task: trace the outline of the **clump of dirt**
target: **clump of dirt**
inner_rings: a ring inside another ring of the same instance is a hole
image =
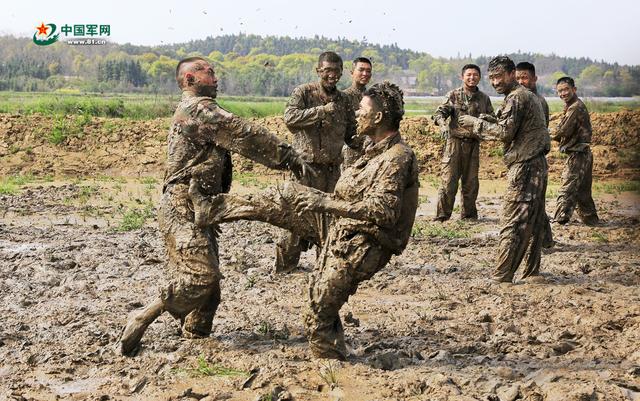
[[[61,120],[57,117],[38,115],[20,115],[0,114],[0,175],[21,174],[68,176],[119,175],[124,176],[149,175],[161,176],[164,168],[166,140],[170,119],[158,119],[141,121],[94,117],[78,126],[79,117],[69,116]],[[626,111],[591,115],[594,132],[593,138],[594,172],[595,176],[624,178],[637,177],[640,167],[640,111]],[[420,162],[422,174],[438,174],[444,141],[440,137],[438,129],[428,117],[409,117],[402,122],[401,131],[405,139],[415,151]],[[505,174],[500,144],[488,142],[481,145],[480,177],[484,179],[498,178]],[[252,120],[291,142],[291,135],[280,116]],[[551,178],[557,178],[562,170],[565,157],[554,148],[548,156]],[[234,156],[236,171],[255,171],[266,175],[267,170],[241,157]],[[58,144],[51,143],[53,132],[61,126],[68,131],[68,135],[57,136]],[[557,113],[551,123],[552,127],[559,121]]]

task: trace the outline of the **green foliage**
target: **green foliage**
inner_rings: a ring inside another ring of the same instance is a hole
[[[319,370],[318,374],[323,381],[332,389],[333,389],[339,385],[338,378],[338,369],[339,367],[338,363],[332,360],[329,360],[320,364]]]
[[[154,217],[154,212],[153,205],[150,201],[142,208],[132,208],[121,210],[122,215],[122,219],[116,230],[123,232],[130,231],[142,228],[148,219]]]
[[[212,376],[225,377],[244,376],[248,376],[248,372],[231,368],[228,368],[218,364],[210,364],[202,354],[197,357],[196,363],[196,367],[184,369],[180,368],[172,370],[175,373],[185,373],[194,377],[208,377]]]
[[[594,186],[594,192],[597,192],[609,194],[618,194],[624,192],[631,192],[640,193],[640,181],[631,180],[633,181],[616,182],[612,182],[596,183]]]
[[[489,150],[489,156],[492,157],[503,157],[504,155],[504,150],[502,146],[495,146]]]
[[[457,221],[450,223],[431,223],[423,221],[416,221],[413,226],[411,235],[414,237],[423,238],[429,237],[432,238],[443,238],[447,239],[464,238],[470,237],[471,231],[461,221]]]

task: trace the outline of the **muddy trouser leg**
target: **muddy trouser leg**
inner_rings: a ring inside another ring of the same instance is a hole
[[[458,181],[460,178],[460,140],[455,138],[450,137],[447,141],[444,151],[441,167],[441,184],[438,193],[437,213],[436,218],[450,219],[451,214],[454,206],[456,194],[458,189]]]
[[[309,286],[308,303],[304,316],[304,322],[310,347],[314,356],[322,358],[330,358],[344,360],[347,355],[342,325],[339,315],[339,311],[350,295],[355,293],[360,282],[368,279],[388,263],[391,254],[382,248],[373,244],[361,234],[357,234],[350,240],[351,246],[347,249],[328,238],[318,261],[318,266],[310,277]]]
[[[563,182],[558,195],[554,220],[563,224],[570,220],[577,203],[578,190],[579,190],[581,181],[580,154],[577,152],[569,152],[568,156],[562,175],[562,180]]]
[[[537,194],[534,194],[534,198],[531,202],[531,206],[533,210],[534,216],[532,224],[533,225],[531,237],[525,258],[525,268],[522,275],[523,279],[531,276],[540,275],[541,251],[547,235],[547,230],[546,226],[549,222],[545,209],[545,196],[548,176],[547,170],[546,159],[544,159],[544,171],[537,174],[542,184]]]
[[[549,217],[546,213],[546,211],[545,210],[543,217],[544,234],[543,237],[543,248],[548,248],[552,247],[555,243],[554,239],[553,238],[553,234],[551,224]]]
[[[589,225],[597,223],[599,219],[592,195],[592,178],[593,158],[591,150],[589,149],[579,156],[583,159],[582,166],[582,179],[579,186],[577,196],[577,212],[583,223]]]
[[[508,174],[508,187],[504,198],[503,215],[503,226],[500,232],[499,252],[496,268],[493,275],[494,280],[506,282],[511,282],[517,269],[521,262],[529,246],[535,227],[536,218],[541,219],[539,207],[540,197],[544,190],[543,185],[546,185],[546,168],[541,175],[541,170],[546,167],[546,160],[543,165],[544,156],[530,161],[516,164],[510,167]]]
[[[479,188],[479,181],[478,177],[479,165],[479,141],[474,141],[462,143],[461,162],[462,173],[461,176],[461,191],[462,197],[461,218],[478,218],[476,204]]]

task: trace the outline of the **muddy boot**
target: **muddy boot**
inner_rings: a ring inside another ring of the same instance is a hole
[[[142,311],[136,315],[131,317],[128,321],[122,332],[119,342],[119,350],[122,355],[130,355],[137,348],[142,337],[147,328],[163,311],[163,303],[162,299],[158,299],[149,305]]]

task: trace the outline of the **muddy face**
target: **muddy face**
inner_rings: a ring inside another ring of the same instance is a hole
[[[572,101],[576,95],[577,88],[573,87],[565,82],[561,82],[561,83],[557,85],[556,89],[559,97],[566,103],[568,103]]]
[[[194,62],[192,70],[184,75],[188,86],[193,88],[196,93],[201,96],[207,96],[215,98],[217,95],[217,86],[218,82],[213,66],[203,60]]]
[[[368,84],[371,78],[372,74],[372,67],[370,64],[363,62],[357,62],[352,72],[352,81],[358,85],[362,85],[364,86]]]
[[[461,78],[466,89],[471,90],[475,90],[480,80],[480,73],[474,68],[468,68],[462,73]]]
[[[493,70],[489,71],[489,79],[494,89],[500,94],[506,94],[510,92],[516,82],[515,75],[515,71],[507,71],[502,66]]]
[[[336,86],[342,75],[342,64],[335,62],[322,61],[321,65],[316,69],[322,86],[326,90],[330,92],[336,90]]]
[[[375,104],[370,97],[364,96],[360,103],[360,107],[356,113],[357,115],[357,135],[365,135],[372,136],[376,131],[379,125],[382,113],[378,111]]]
[[[537,76],[533,75],[530,71],[524,70],[516,70],[516,79],[519,84],[522,85],[531,90],[533,90],[536,88]]]

